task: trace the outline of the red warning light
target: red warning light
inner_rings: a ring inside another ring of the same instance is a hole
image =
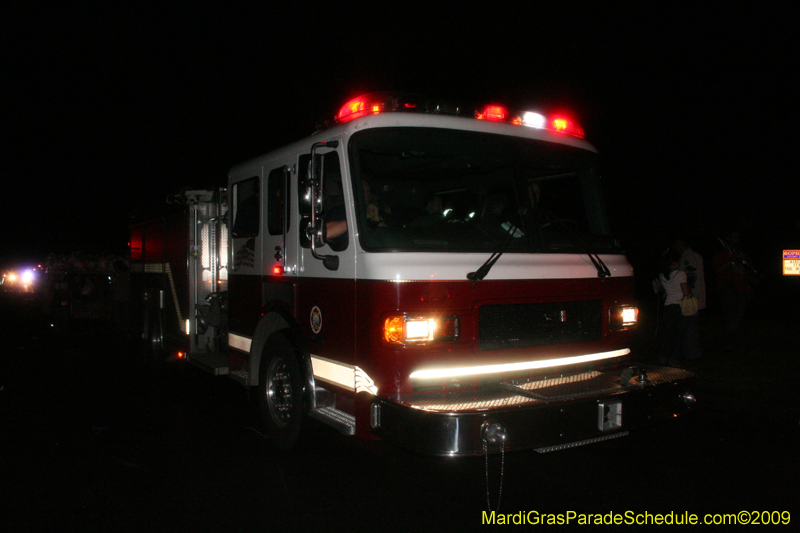
[[[361,95],[352,99],[342,106],[335,118],[336,122],[340,124],[373,114],[402,111],[442,113],[459,115],[458,107],[448,104],[443,108],[437,103],[420,100],[421,97],[413,97],[385,92],[374,92]],[[500,105],[487,105],[481,109],[477,109],[473,116],[478,119],[494,122],[502,122],[558,132],[583,138],[584,130],[579,124],[561,114],[547,116],[537,113],[520,113]],[[134,242],[132,250],[136,247]]]
[[[569,123],[566,119],[562,118],[556,118],[552,120],[552,125],[555,130],[559,131],[566,132],[569,125]]]
[[[339,122],[345,122],[359,117],[364,115],[367,105],[363,97],[357,97],[347,102],[340,110],[335,119]]]
[[[489,106],[486,110],[486,118],[489,120],[499,120],[497,121],[505,120],[507,114],[506,109],[500,106]]]
[[[550,128],[556,131],[573,135],[582,138],[584,137],[584,130],[579,124],[569,119],[559,116],[551,118],[550,123]]]
[[[508,113],[504,107],[496,105],[489,105],[484,108],[483,112],[481,112],[476,115],[478,119],[493,121],[503,121],[507,119]]]
[[[343,106],[335,118],[337,122],[342,123],[350,121],[359,118],[368,114],[378,114],[384,111],[385,106],[384,102],[368,98],[369,95],[362,95],[349,101]]]

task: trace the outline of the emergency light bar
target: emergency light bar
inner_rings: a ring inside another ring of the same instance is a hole
[[[413,112],[462,116],[465,114],[459,106],[451,102],[432,100],[424,97],[411,95],[401,95],[385,92],[373,92],[356,97],[344,104],[335,117],[335,122],[341,124],[372,114],[378,114],[388,112]],[[511,110],[499,105],[488,105],[475,111],[472,115],[475,119],[506,123],[563,133],[584,138],[584,129],[574,121],[562,115],[547,116],[532,111],[520,112]]]
[[[384,112],[394,111],[439,113],[452,114],[458,114],[457,110],[453,112],[446,109],[440,105],[431,110],[429,101],[422,97],[410,95],[396,95],[386,92],[372,92],[354,98],[346,103],[335,117],[336,123],[343,123],[371,114],[378,114]]]

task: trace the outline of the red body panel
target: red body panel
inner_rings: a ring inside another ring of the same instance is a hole
[[[298,280],[297,291],[297,319],[306,338],[309,342],[309,349],[312,354],[351,365],[357,365],[356,354],[358,350],[356,334],[361,314],[356,311],[355,290],[356,284],[355,280],[323,279],[312,278]],[[316,326],[312,327],[312,312],[316,308],[319,312],[314,312]]]
[[[270,306],[286,304],[264,301],[262,284],[284,283],[296,286],[296,306],[285,305],[286,309],[296,308],[295,318],[300,326],[311,354],[362,368],[373,379],[381,394],[400,394],[412,392],[411,373],[423,366],[468,366],[518,362],[615,350],[629,346],[629,332],[610,332],[608,326],[608,307],[620,302],[633,302],[633,278],[558,280],[471,281],[407,282],[280,277],[230,276],[230,331],[252,337],[259,320]],[[478,310],[481,305],[602,300],[602,338],[589,342],[501,350],[481,350],[478,345]],[[391,345],[383,340],[383,323],[388,314],[415,314],[456,315],[460,318],[460,335],[457,341],[401,347]]]
[[[556,354],[563,356],[609,351],[627,347],[629,343],[628,332],[608,332],[608,307],[620,301],[633,302],[633,278],[611,279],[484,281],[417,282],[359,281],[357,292],[358,315],[363,322],[357,329],[358,363],[374,380],[381,394],[399,394],[411,392],[412,385],[408,375],[422,366],[466,366],[521,362],[549,358]],[[481,305],[490,304],[565,302],[584,300],[603,300],[602,338],[590,343],[578,343],[503,350],[480,350],[478,346],[478,310]],[[382,337],[383,321],[388,313],[399,312],[427,314],[458,315],[461,323],[460,337],[457,341],[430,345],[396,347],[385,342]]]

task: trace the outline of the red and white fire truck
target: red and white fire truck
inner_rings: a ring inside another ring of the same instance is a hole
[[[226,188],[183,191],[181,212],[131,227],[132,284],[142,303],[142,336],[151,355],[177,357],[255,390],[271,440],[282,449],[293,446],[308,415],[358,438],[383,438],[420,452],[446,455],[481,454],[488,442],[495,450],[532,449],[547,451],[619,437],[640,426],[687,412],[695,402],[691,390],[694,376],[686,370],[633,363],[630,340],[637,322],[632,269],[609,229],[601,193],[597,152],[570,118],[489,106],[467,113],[456,104],[407,95],[372,93],[346,103],[328,129],[230,169]]]

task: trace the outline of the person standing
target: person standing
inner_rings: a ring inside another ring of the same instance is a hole
[[[686,271],[680,270],[680,255],[674,250],[669,250],[665,259],[665,263],[659,278],[660,285],[665,295],[663,314],[663,320],[661,328],[661,342],[659,352],[659,364],[679,367],[683,358],[686,325],[686,321],[681,309],[681,301],[685,295],[691,294],[688,284]]]
[[[680,254],[679,269],[686,273],[688,286],[692,294],[697,298],[698,306],[698,311],[696,315],[686,317],[684,344],[684,355],[687,360],[696,360],[702,356],[699,333],[699,324],[702,311],[706,306],[706,288],[703,259],[701,255],[689,247],[687,241],[683,239],[677,239],[671,248]]]
[[[719,239],[722,247],[713,257],[713,266],[717,279],[717,287],[721,304],[724,324],[724,341],[723,350],[735,350],[737,332],[744,314],[747,301],[752,292],[756,277],[756,272],[750,260],[741,247],[739,233],[735,231],[729,231],[723,239]]]

